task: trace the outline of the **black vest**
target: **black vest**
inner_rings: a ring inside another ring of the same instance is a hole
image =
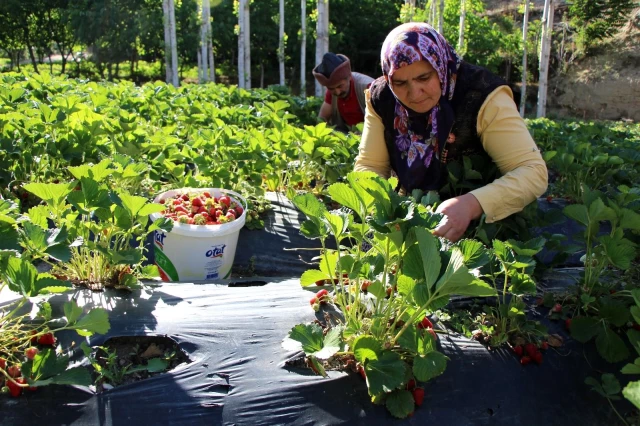
[[[429,189],[440,188],[440,195],[444,198],[453,197],[490,183],[498,176],[498,172],[490,157],[483,149],[480,137],[477,132],[477,118],[479,111],[487,96],[500,86],[507,84],[503,80],[481,67],[469,64],[463,61],[458,71],[454,95],[449,103],[451,108],[442,112],[446,114],[453,114],[453,124],[451,129],[439,129],[439,142],[441,169],[440,182],[420,182],[420,177],[408,172],[401,162],[400,154],[395,145],[394,124],[396,100],[384,78],[381,77],[374,81],[370,88],[372,105],[377,114],[381,117],[385,130],[384,136],[389,156],[391,168],[398,174],[399,183],[408,193],[415,189]],[[455,141],[448,142],[449,133],[454,135]]]

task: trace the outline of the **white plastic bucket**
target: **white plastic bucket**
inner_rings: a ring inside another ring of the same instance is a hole
[[[153,202],[172,197],[178,194],[191,193],[200,193],[207,191],[214,197],[218,198],[224,194],[243,207],[243,214],[231,222],[218,225],[192,225],[174,222],[172,231],[168,232],[156,229],[154,237],[154,246],[155,262],[159,269],[163,280],[173,282],[213,280],[228,278],[232,269],[239,233],[245,222],[247,205],[245,199],[239,194],[233,191],[216,188],[183,188],[168,191],[158,195]],[[161,217],[161,213],[155,213],[150,216],[153,221]]]

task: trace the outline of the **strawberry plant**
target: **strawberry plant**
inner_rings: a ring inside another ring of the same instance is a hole
[[[74,330],[81,336],[89,336],[95,333],[105,334],[110,328],[106,311],[101,308],[92,309],[86,313],[73,300],[64,304],[64,318],[52,318],[52,309],[47,301],[41,302],[35,318],[20,313],[31,297],[43,294],[59,293],[69,289],[71,283],[59,280],[47,273],[39,273],[34,266],[24,259],[13,256],[5,251],[0,258],[0,292],[6,288],[21,295],[21,298],[0,310],[0,383],[4,383],[12,396],[18,396],[27,388],[31,389],[52,384],[90,384],[90,376],[84,367],[69,367],[69,357],[54,348],[56,341],[55,334],[64,330]]]
[[[384,403],[393,416],[401,418],[408,417],[421,402],[424,394],[407,390],[410,381],[426,382],[442,374],[449,358],[437,350],[437,337],[426,314],[447,304],[451,295],[490,296],[496,294],[495,289],[475,276],[488,259],[486,251],[479,242],[463,241],[451,247],[430,234],[441,218],[429,208],[394,192],[395,180],[386,181],[371,173],[353,172],[347,175],[347,183],[334,183],[327,190],[332,199],[346,208],[331,212],[312,194],[297,195],[292,201],[309,218],[301,226],[301,232],[308,238],[319,239],[323,248],[319,261],[319,268],[306,271],[301,278],[301,286],[306,287],[331,283],[331,287],[316,294],[311,303],[320,309],[332,307],[340,313],[336,316],[329,315],[323,324],[299,324],[290,331],[289,338],[301,345],[313,370],[324,376],[327,368],[338,363],[338,368],[360,370],[366,381],[373,403]],[[327,238],[332,238],[339,250],[326,249]],[[364,252],[362,242],[368,243],[372,248]]]
[[[571,335],[577,340],[584,343],[594,339],[599,353],[606,361],[615,362],[626,359],[629,355],[628,349],[620,336],[614,330],[624,326],[630,319],[629,299],[626,292],[610,291],[611,285],[603,278],[613,268],[624,270],[629,268],[633,259],[637,256],[636,244],[627,237],[640,229],[640,215],[628,207],[630,203],[635,201],[637,197],[630,197],[628,193],[621,192],[613,199],[607,197],[599,191],[592,191],[584,186],[582,198],[583,203],[567,206],[564,210],[565,214],[585,227],[582,237],[586,247],[586,252],[582,259],[584,263],[584,270],[576,287],[576,293],[564,308],[572,319],[570,326]],[[608,221],[612,229],[607,233],[600,233],[602,221]],[[563,312],[551,312],[557,316]]]

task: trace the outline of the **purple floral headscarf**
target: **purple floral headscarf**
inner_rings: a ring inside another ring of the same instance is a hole
[[[457,74],[461,59],[446,39],[427,23],[406,23],[397,27],[389,33],[383,44],[381,52],[381,64],[383,73],[388,84],[394,72],[398,69],[418,61],[425,60],[429,62],[437,72],[442,89],[440,102],[425,114],[418,114],[410,110],[402,104],[394,93],[396,100],[394,125],[395,143],[397,148],[406,158],[408,167],[411,168],[416,159],[420,159],[425,168],[429,167],[434,156],[438,159],[439,155],[438,132],[440,126],[446,126],[443,130],[449,131],[452,123],[445,123],[441,110],[441,103],[450,101],[454,93]],[[389,83],[392,94],[393,89]]]

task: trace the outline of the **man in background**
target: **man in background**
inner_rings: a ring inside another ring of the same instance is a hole
[[[345,55],[330,53],[324,54],[322,62],[313,69],[313,74],[317,81],[327,89],[324,100],[319,112],[319,118],[343,131],[347,131],[349,126],[353,126],[364,121],[364,114],[366,102],[364,92],[374,80],[366,75],[351,71],[350,61]]]

